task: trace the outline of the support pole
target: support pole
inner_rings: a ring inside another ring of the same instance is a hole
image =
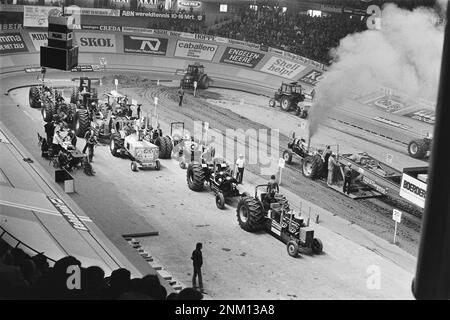
[[[443,50],[438,98],[436,109],[436,119],[432,144],[425,208],[422,220],[421,235],[416,272],[412,285],[412,291],[416,299],[450,299],[450,182],[450,167],[448,163],[448,146],[450,146],[450,98],[450,46],[450,10],[447,10],[447,20]]]

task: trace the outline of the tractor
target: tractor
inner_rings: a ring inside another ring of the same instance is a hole
[[[155,145],[143,139],[142,135],[138,132],[132,132],[136,122],[133,120],[120,119],[115,121],[114,126],[116,128],[111,135],[110,146],[111,155],[118,157],[128,157],[131,161],[131,170],[135,172],[139,169],[147,169],[153,167],[157,170],[160,170],[159,153],[159,148]]]
[[[156,128],[149,124],[149,118],[148,117],[144,118],[143,126],[140,128],[143,129],[143,139],[149,142],[158,146],[159,150],[159,157],[162,159],[170,159],[172,155],[173,146],[174,148],[172,137],[168,135],[164,136],[158,122],[155,122]]]
[[[421,139],[415,139],[409,142],[408,147],[408,154],[412,157],[418,159],[423,159],[428,158],[431,150],[432,142],[432,136],[429,134],[425,137]]]
[[[233,177],[233,173],[229,166],[224,159],[219,158],[215,158],[211,161],[205,161],[188,163],[187,172],[187,183],[190,190],[197,191],[203,191],[206,182],[215,195],[216,206],[220,209],[224,209],[225,205],[226,199],[243,196],[247,194],[241,194],[237,187],[237,180]]]
[[[35,86],[31,86],[29,90],[29,104],[31,108],[36,108],[34,109],[43,108],[45,103],[47,100],[51,100],[50,97],[52,97],[54,93],[52,89],[45,84],[45,80],[46,68],[42,67],[41,70],[41,74],[42,76],[40,80],[38,74],[38,79],[41,83],[39,85]]]
[[[267,188],[267,185],[257,185],[255,188],[255,196],[244,196],[239,200],[237,208],[237,219],[239,224],[242,229],[248,232],[256,232],[262,230],[268,231],[272,235],[287,245],[287,251],[290,256],[298,257],[300,248],[308,250],[310,253],[319,254],[323,251],[323,246],[321,240],[314,237],[314,230],[306,226],[303,220],[299,215],[289,208],[289,204],[286,198],[280,194],[275,194],[273,198],[269,199],[268,194],[263,192],[257,192],[263,188]]]
[[[269,100],[269,106],[274,108],[278,102],[282,110],[289,111],[295,107],[296,114],[302,118],[307,118],[308,114],[309,107],[305,104],[297,105],[305,100],[305,96],[303,92],[302,86],[297,82],[285,83],[283,82],[280,88],[275,93],[273,98]]]
[[[197,89],[207,89],[209,86],[211,79],[204,72],[204,66],[199,64],[200,63],[195,63],[193,64],[188,66],[187,70],[180,82],[180,86],[183,88],[193,88],[194,86],[194,81],[198,82],[197,83]]]

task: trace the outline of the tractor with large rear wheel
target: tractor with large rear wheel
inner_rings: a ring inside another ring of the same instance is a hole
[[[210,84],[211,80],[208,76],[204,71],[204,66],[197,63],[192,64],[188,66],[187,70],[183,76],[180,82],[180,86],[183,88],[194,88],[194,82],[197,82],[197,89],[208,89]]]
[[[302,217],[290,209],[288,200],[282,194],[274,194],[272,198],[268,193],[258,191],[267,187],[267,185],[259,185],[255,187],[255,196],[244,196],[239,200],[237,208],[237,219],[239,224],[242,229],[248,232],[255,232],[263,230],[267,231],[281,241],[286,244],[288,254],[293,257],[297,257],[300,251],[305,251],[310,253],[319,254],[323,251],[323,246],[321,240],[314,237],[314,230],[306,226]]]
[[[279,103],[282,110],[287,112],[293,109],[295,109],[297,115],[304,119],[308,117],[309,106],[303,102],[305,99],[305,95],[302,87],[298,82],[294,82],[288,83],[283,82],[280,88],[275,92],[274,97],[269,100],[269,107],[275,107]]]
[[[204,189],[205,185],[209,185],[210,189],[214,192],[216,205],[220,209],[224,209],[226,201],[232,198],[244,196],[246,195],[245,193],[241,194],[237,186],[238,184],[237,180],[234,178],[233,173],[229,166],[224,159],[218,158],[214,158],[213,161],[191,162],[187,168],[187,182],[189,189],[198,192]]]

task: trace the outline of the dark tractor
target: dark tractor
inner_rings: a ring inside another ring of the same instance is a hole
[[[296,114],[302,118],[307,118],[309,108],[305,106],[298,106],[299,103],[305,101],[305,96],[303,92],[302,86],[297,82],[285,83],[283,82],[280,88],[275,93],[273,98],[269,100],[269,106],[274,108],[278,102],[282,110],[289,111],[295,108]]]
[[[216,205],[220,209],[224,209],[226,200],[233,197],[246,196],[240,193],[237,187],[237,180],[233,177],[233,173],[226,161],[216,157],[213,161],[205,162],[207,161],[189,163],[187,170],[187,184],[190,189],[197,192],[203,190],[205,186],[205,182],[209,185],[210,189],[214,192]]]
[[[290,256],[297,257],[299,253],[300,248],[308,250],[315,254],[320,254],[323,249],[322,243],[318,238],[314,238],[314,230],[306,226],[302,218],[292,211],[286,198],[280,194],[275,194],[273,198],[269,198],[267,193],[258,193],[258,189],[263,188],[267,188],[267,185],[259,185],[255,187],[255,196],[244,196],[239,200],[237,208],[237,219],[240,226],[243,230],[250,232],[265,230],[287,245],[287,251]]]
[[[298,156],[302,159],[310,155],[308,149],[306,142],[303,138],[299,139],[294,136],[293,141],[289,143],[288,144],[288,149],[283,150],[283,157],[286,163],[287,164],[291,164],[294,155]]]
[[[31,108],[36,108],[34,109],[43,108],[46,101],[49,100],[52,95],[53,97],[53,90],[45,84],[45,80],[46,68],[41,68],[41,79],[39,79],[39,75],[38,75],[37,79],[42,82],[38,85],[36,86],[31,86],[29,90],[29,104]]]
[[[197,89],[208,89],[211,79],[204,72],[204,66],[199,64],[200,63],[196,63],[192,65],[189,65],[186,72],[180,82],[180,86],[183,88],[193,88],[194,86],[194,81],[197,81]]]
[[[408,154],[412,157],[418,159],[424,159],[428,157],[429,157],[429,153],[431,149],[432,138],[430,136],[420,139],[415,139],[409,142],[408,147]]]
[[[91,79],[87,77],[80,77],[79,87],[74,88],[70,100],[70,104],[76,105],[76,109],[74,117],[73,122],[75,133],[78,137],[84,137],[85,133],[90,129],[91,123],[94,119],[96,114],[98,114],[98,94],[96,89],[91,86]]]

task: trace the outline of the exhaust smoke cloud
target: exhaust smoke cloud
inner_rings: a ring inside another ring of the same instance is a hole
[[[420,7],[411,11],[399,8],[393,4],[388,4],[383,7],[381,15],[381,30],[369,30],[349,35],[342,39],[338,47],[331,52],[334,62],[319,83],[316,90],[316,102],[311,111],[310,116],[309,133],[311,137],[315,134],[321,121],[325,119],[333,108],[344,103],[345,99],[355,94],[359,95],[376,91],[379,87],[386,87],[396,92],[400,92],[410,98],[420,98],[435,102],[437,97],[444,32],[444,26],[435,24],[448,1],[440,1],[441,7],[434,9]]]

